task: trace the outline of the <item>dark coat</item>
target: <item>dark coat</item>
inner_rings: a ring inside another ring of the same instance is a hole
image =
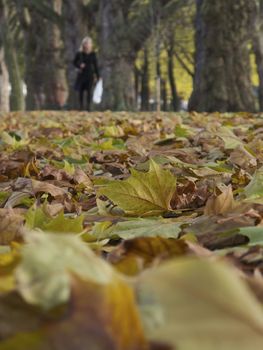
[[[77,68],[78,72],[75,84],[75,90],[79,91],[79,90],[92,85],[94,82],[94,78],[95,76],[98,80],[100,76],[99,72],[96,54],[95,52],[92,52],[88,54],[84,52],[79,51],[76,55],[73,62],[74,66]],[[85,65],[85,67],[81,69],[80,67],[83,62]]]

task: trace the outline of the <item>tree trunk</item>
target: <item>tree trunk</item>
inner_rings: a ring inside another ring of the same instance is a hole
[[[2,46],[0,49],[0,111],[4,112],[8,112],[10,111],[9,94],[9,76],[7,67],[5,61],[4,57],[5,57],[4,53],[4,49]]]
[[[68,87],[69,91],[68,100],[67,104],[69,109],[78,109],[78,97],[76,91],[74,91],[74,86],[77,74],[75,69],[73,63],[74,56],[79,49],[81,41],[86,34],[85,27],[82,22],[82,1],[78,0],[64,0],[63,3],[64,32],[65,54],[65,58],[67,69],[67,75]]]
[[[144,50],[144,62],[143,64],[141,82],[142,80],[141,93],[141,102],[142,100],[141,106],[141,110],[144,111],[148,111],[149,109],[150,90],[149,85],[149,63],[148,50],[146,47]]]
[[[64,107],[67,99],[68,93],[68,89],[66,75],[66,67],[64,57],[64,44],[63,46],[61,27],[58,23],[50,22],[47,28],[47,39],[46,48],[47,62],[49,62],[49,68],[47,71],[47,76],[45,76],[45,81],[46,109],[60,109]],[[62,0],[52,0],[52,8],[57,15],[62,15]]]
[[[157,58],[156,69],[156,110],[159,114],[161,110],[161,71],[160,58],[158,54]]]
[[[130,110],[135,108],[135,96],[133,68],[134,66],[136,54],[132,49],[127,36],[123,35],[123,27],[125,30],[126,24],[126,19],[121,6],[116,0],[100,0],[99,30],[100,54],[100,59],[102,68],[101,73],[103,80],[104,88],[102,104],[102,109],[121,110]]]
[[[27,110],[52,109],[57,109],[62,108],[65,104],[67,96],[67,89],[66,70],[63,49],[63,43],[61,29],[58,23],[52,18],[46,17],[33,7],[29,7],[29,17],[20,19],[24,30],[25,44],[25,78],[27,89],[27,97],[26,102]],[[62,0],[50,0],[54,13],[61,14],[62,10]]]
[[[141,91],[141,110],[144,111],[148,111],[149,109],[150,90],[149,87],[149,65],[148,50],[146,47],[144,50],[144,61],[142,74]]]
[[[161,79],[161,95],[162,105],[162,109],[163,111],[167,111],[167,96],[166,81],[165,79]]]
[[[137,67],[135,64],[134,71],[135,87],[135,95],[136,109],[140,108],[139,107],[139,102],[140,88],[141,74],[142,76],[141,70],[137,68]]]
[[[172,105],[173,111],[178,111],[180,106],[180,101],[178,96],[177,93],[176,83],[174,75],[174,40],[173,38],[170,40],[169,47],[167,50],[168,62],[168,77],[170,86],[172,101]]]
[[[15,45],[15,39],[11,30],[9,23],[9,10],[8,5],[5,0],[2,2],[3,8],[3,44],[4,48],[5,60],[7,67],[10,80],[11,88],[11,93],[10,102],[11,110],[17,111],[24,110],[24,104],[23,85],[20,68],[18,62],[17,53]]]
[[[104,87],[102,106],[103,109],[108,109],[120,111],[123,110],[133,110],[135,107],[135,98],[133,76],[133,68],[134,62],[128,59],[130,57],[120,57],[112,59],[104,56],[102,60],[102,75]]]
[[[3,44],[4,35],[4,17],[3,10],[0,6],[0,111],[5,112],[9,112],[10,108],[9,97],[9,76],[7,66],[5,60],[5,56]]]
[[[175,11],[180,2],[175,2],[170,0],[156,1],[145,1],[139,6],[139,2],[130,0],[100,0],[98,25],[99,41],[101,49],[100,55],[102,70],[102,77],[104,80],[104,91],[103,95],[102,108],[107,109],[119,110],[126,109],[134,109],[135,103],[134,79],[133,68],[137,52],[142,48],[145,42],[150,36],[155,27],[158,35],[157,41],[158,51],[160,47],[160,27],[163,17],[162,8],[167,10],[169,2],[171,6],[170,11]],[[158,76],[156,80],[157,96],[157,110],[160,106],[160,77]]]
[[[259,107],[260,111],[263,111],[263,1],[261,0],[260,0],[257,8],[255,12],[255,19],[254,21],[255,25],[253,39],[253,47],[255,55],[257,67],[257,70],[259,78],[259,87],[258,91],[259,103]]]
[[[253,1],[241,0],[232,1],[226,0],[196,0],[197,4],[196,35],[196,57],[194,85],[194,90],[190,100],[189,108],[200,112],[207,111],[207,112],[216,111],[224,112],[229,111],[255,111],[255,105],[250,78],[248,40],[249,39],[248,30],[250,24],[253,5]]]
[[[39,110],[44,109],[46,100],[45,91],[45,78],[48,74],[47,71],[49,68],[49,62],[47,61],[46,48],[46,26],[48,25],[38,12],[32,10],[30,13],[30,20],[24,28],[25,44],[25,80],[27,88],[26,106],[27,110]]]

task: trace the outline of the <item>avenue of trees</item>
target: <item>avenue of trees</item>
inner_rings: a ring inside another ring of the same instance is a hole
[[[116,110],[151,109],[176,110],[180,109],[180,97],[177,86],[180,77],[176,73],[175,66],[179,66],[191,79],[193,87],[189,101],[189,109],[199,111],[263,111],[263,0],[74,0],[0,0],[0,111],[19,110],[56,109],[60,108],[77,109],[76,93],[73,88],[76,74],[72,61],[83,37],[90,35],[94,40],[104,85],[103,103],[97,108]],[[259,86],[253,86],[251,78],[251,66],[254,59]]]

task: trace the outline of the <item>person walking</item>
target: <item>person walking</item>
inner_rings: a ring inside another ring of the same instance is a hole
[[[78,72],[75,84],[75,89],[79,94],[79,101],[80,109],[83,110],[84,108],[84,96],[85,90],[87,95],[86,98],[87,103],[86,104],[86,110],[90,111],[92,99],[92,94],[94,83],[99,80],[100,77],[99,72],[96,54],[93,50],[93,43],[91,37],[85,37],[82,41],[80,49],[76,54],[73,63],[76,68],[77,68]]]

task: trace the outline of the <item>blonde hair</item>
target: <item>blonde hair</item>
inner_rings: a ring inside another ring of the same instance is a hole
[[[89,44],[90,42],[92,46],[93,42],[93,41],[91,37],[89,36],[85,36],[87,37],[84,37],[81,43],[81,45],[79,49],[79,50],[83,52],[84,51],[83,47],[84,48],[85,43],[89,42]]]

